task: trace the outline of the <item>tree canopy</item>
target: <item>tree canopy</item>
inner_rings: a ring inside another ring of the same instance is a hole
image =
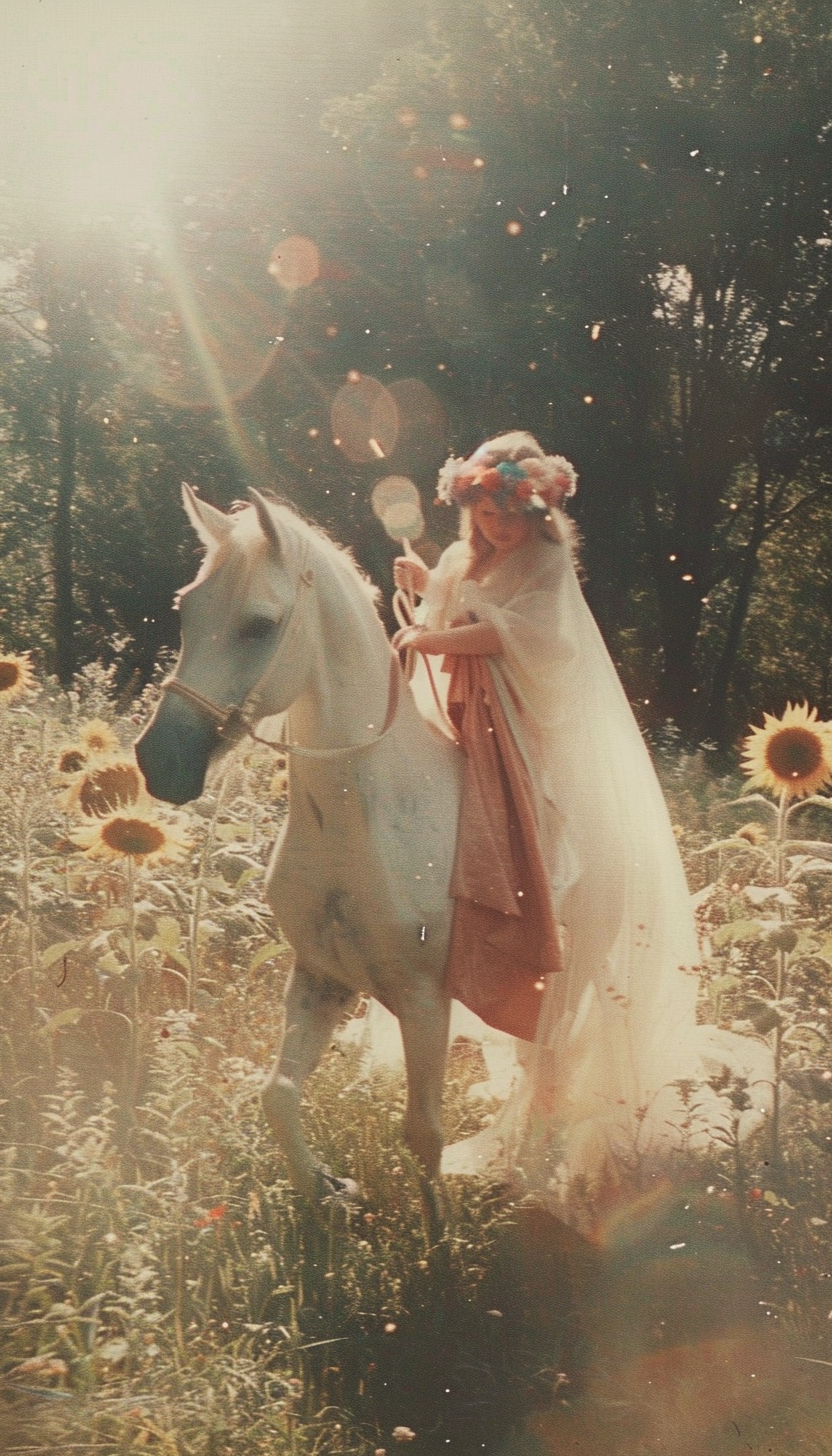
[[[348,544],[385,587],[394,547],[369,505],[373,485],[388,473],[410,476],[422,493],[427,555],[455,528],[431,503],[437,463],[502,428],[524,426],[577,463],[587,594],[645,723],[674,719],[687,737],[728,744],[750,716],[808,694],[830,714],[828,573],[816,543],[828,532],[832,507],[830,370],[832,43],[822,3],[743,4],[741,0],[595,0],[566,5],[545,0],[436,0],[410,11],[376,0],[372,43],[360,48],[358,12],[347,45],[343,7],[331,7],[336,44],[299,61],[282,92],[267,59],[278,55],[276,32],[224,89],[229,123],[221,144],[182,165],[153,224],[47,226],[36,208],[7,224],[5,302],[0,320],[0,400],[4,413],[0,516],[6,575],[0,609],[9,646],[34,645],[66,681],[77,661],[117,652],[128,675],[147,676],[157,651],[177,636],[169,598],[193,567],[176,497],[183,477],[226,505],[252,481],[273,485]],[[333,407],[364,430],[362,448],[340,437]],[[766,631],[766,603],[777,603],[777,631]],[[51,582],[49,616],[34,582]]]

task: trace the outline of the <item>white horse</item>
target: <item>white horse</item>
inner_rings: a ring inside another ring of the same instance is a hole
[[[294,1184],[312,1200],[348,1191],[317,1162],[304,1139],[300,1116],[301,1089],[360,993],[369,992],[399,1019],[408,1087],[403,1136],[431,1180],[438,1174],[442,1147],[441,1104],[451,1005],[443,983],[453,904],[448,894],[456,837],[462,773],[462,751],[422,719],[403,677],[375,607],[375,592],[346,553],[289,509],[250,492],[252,506],[225,515],[184,488],[184,506],[207,551],[196,581],[181,594],[182,644],[179,661],[154,718],[135,746],[151,794],[181,804],[201,794],[209,761],[236,726],[285,712],[290,809],[270,862],[265,896],[297,957],[287,992],[282,1046],[262,1094],[265,1114],[285,1152]]]

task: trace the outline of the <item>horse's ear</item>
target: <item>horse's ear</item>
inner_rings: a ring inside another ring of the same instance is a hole
[[[203,544],[207,547],[219,545],[227,538],[233,528],[233,520],[208,502],[200,499],[186,482],[182,482],[182,498],[184,508],[192,525]]]
[[[283,551],[277,527],[265,498],[255,489],[250,487],[248,491],[249,498],[254,506],[256,511],[260,527],[267,539],[272,550],[278,558],[282,557]]]

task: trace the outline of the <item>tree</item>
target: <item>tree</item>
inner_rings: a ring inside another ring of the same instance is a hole
[[[89,288],[94,279],[100,287],[101,275],[94,270],[89,252],[69,248],[62,256],[44,244],[18,260],[13,279],[6,288],[0,309],[0,344],[3,355],[0,388],[8,422],[8,443],[28,457],[28,480],[36,489],[29,506],[7,525],[2,544],[4,555],[17,545],[26,522],[32,524],[33,511],[50,503],[54,655],[54,668],[62,685],[69,686],[76,666],[73,503],[78,477],[79,422],[112,383],[114,364],[100,343],[89,301]]]
[[[491,106],[499,112],[512,86],[526,111],[522,127],[526,200],[548,141],[550,183],[563,176],[562,194],[548,210],[550,295],[537,314],[551,322],[563,389],[574,401],[578,381],[587,406],[577,448],[592,462],[584,472],[590,575],[609,570],[608,532],[637,508],[645,552],[634,552],[630,589],[646,563],[654,598],[661,669],[654,698],[658,717],[672,716],[690,735],[729,733],[727,699],[761,545],[774,531],[786,531],[830,483],[830,214],[832,183],[827,141],[832,52],[824,6],[737,8],[716,0],[692,8],[673,0],[513,7],[511,18],[488,6],[471,69],[478,106],[484,103],[480,84],[501,78]],[[701,633],[711,591],[732,581],[734,598],[716,663],[701,660]],[[457,57],[462,58],[474,15],[465,5],[446,17]],[[602,616],[611,621],[610,602],[596,588]],[[547,90],[541,69],[548,64],[553,80]]]

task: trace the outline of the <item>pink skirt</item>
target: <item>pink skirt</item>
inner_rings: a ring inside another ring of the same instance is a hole
[[[446,976],[446,989],[493,1028],[530,1041],[534,1038],[546,975],[563,970],[560,940],[552,905],[529,774],[498,699],[485,659],[475,655],[446,657],[445,668],[451,672],[447,707],[466,754],[459,829],[450,889],[455,905]]]

